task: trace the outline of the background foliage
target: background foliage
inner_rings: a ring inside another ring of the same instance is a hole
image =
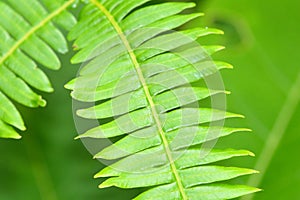
[[[207,14],[202,20],[193,22],[223,29],[227,33],[222,37],[211,37],[212,44],[222,44],[227,46],[227,50],[216,55],[221,60],[225,60],[235,65],[235,70],[223,72],[226,88],[234,93],[228,97],[228,106],[230,111],[241,113],[248,117],[244,120],[238,120],[240,127],[249,127],[253,129],[253,133],[239,134],[231,136],[219,143],[220,146],[233,146],[237,148],[249,149],[258,154],[256,158],[236,159],[234,164],[239,166],[254,167],[262,150],[271,142],[270,136],[274,136],[274,126],[278,123],[277,119],[285,104],[290,91],[299,73],[297,46],[300,42],[300,28],[296,26],[300,19],[298,10],[300,2],[295,0],[282,2],[278,0],[253,1],[247,0],[236,1],[232,0],[210,0],[199,2],[199,10]],[[30,128],[20,141],[1,140],[0,151],[0,199],[28,200],[43,199],[83,199],[129,199],[141,191],[134,190],[124,191],[116,189],[97,190],[97,186],[101,180],[93,180],[92,176],[98,171],[100,163],[91,160],[91,156],[85,149],[80,142],[71,140],[77,135],[73,123],[69,93],[62,86],[75,75],[77,67],[69,64],[70,55],[63,57],[63,68],[58,72],[47,71],[55,89],[55,93],[50,95],[43,95],[48,102],[47,108],[34,110],[21,108],[28,127]],[[300,162],[298,154],[300,148],[298,144],[300,139],[298,122],[300,111],[299,107],[290,114],[291,118],[288,122],[288,128],[283,130],[284,134],[265,174],[260,185],[265,191],[255,195],[254,199],[297,199],[300,194],[298,187],[300,183]],[[238,181],[247,181],[247,177]]]

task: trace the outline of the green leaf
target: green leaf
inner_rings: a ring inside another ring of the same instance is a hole
[[[3,138],[19,139],[22,137],[10,126],[6,124],[2,121],[0,119],[0,137]]]
[[[77,114],[82,117],[87,118],[94,119],[92,118],[98,119],[111,117],[125,114],[125,113],[133,111],[137,109],[143,108],[147,106],[147,101],[143,98],[145,94],[142,89],[141,89],[116,97],[96,106],[86,109],[78,110]],[[224,93],[224,91],[220,91],[208,90],[207,88],[195,87],[191,88],[187,87],[181,87],[158,95],[154,97],[158,105],[162,106],[161,112],[171,111],[172,109],[181,107],[197,101],[202,100],[215,94]],[[192,93],[186,93],[191,89],[192,89]],[[183,99],[179,103],[177,98]]]
[[[2,108],[0,111],[0,120],[12,125],[21,130],[25,130],[26,129],[23,122],[22,118],[16,108],[6,96],[1,92],[0,93],[0,103],[2,107]]]
[[[1,106],[0,111],[0,119],[8,124],[1,123],[2,128],[0,137],[6,137],[19,138],[12,128],[7,128],[11,125],[21,130],[25,130],[24,123],[20,114],[11,101],[13,101],[29,107],[37,107],[46,105],[46,101],[31,88],[32,87],[38,90],[52,93],[53,89],[49,80],[45,74],[38,66],[43,66],[52,69],[59,69],[61,64],[55,52],[64,53],[68,52],[68,44],[62,32],[58,29],[54,23],[61,25],[64,29],[69,29],[75,25],[76,21],[72,14],[66,10],[75,0],[64,1],[58,0],[51,1],[43,0],[43,4],[37,0],[29,0],[23,1],[15,0],[11,0],[6,2],[0,2],[0,7],[1,11],[0,16],[0,99]]]
[[[66,88],[72,90],[71,96],[77,100],[89,103],[89,107],[80,109],[76,112],[80,117],[88,119],[100,119],[100,124],[88,130],[76,138],[107,139],[112,139],[113,143],[99,151],[94,158],[116,161],[98,173],[94,177],[104,177],[108,178],[98,187],[102,188],[114,186],[124,188],[154,187],[135,199],[200,199],[221,199],[233,198],[258,191],[257,189],[245,186],[213,185],[213,183],[225,181],[241,176],[256,173],[256,171],[242,168],[212,165],[212,163],[234,157],[254,155],[248,151],[227,149],[223,150],[213,150],[201,148],[200,145],[240,131],[250,131],[247,129],[222,127],[224,119],[244,116],[217,109],[214,105],[204,106],[203,102],[209,97],[213,99],[228,94],[224,89],[219,87],[213,88],[208,84],[200,87],[195,85],[206,81],[218,73],[221,69],[233,67],[229,64],[211,60],[211,56],[225,47],[215,45],[201,46],[195,41],[199,38],[212,34],[223,34],[220,30],[208,28],[196,28],[177,31],[173,30],[189,21],[203,14],[198,13],[187,15],[182,13],[185,9],[195,7],[194,3],[173,2],[143,4],[149,1],[118,1],[90,0],[81,12],[79,22],[71,31],[68,38],[74,41],[74,48],[79,51],[72,59],[73,63],[85,62],[79,72],[79,76],[67,84]],[[215,196],[211,195],[211,191],[215,191]],[[203,192],[206,188],[207,193]]]
[[[195,167],[182,170],[178,170],[179,174],[182,179],[183,186],[187,189],[192,187],[198,185],[217,182],[219,181],[228,180],[239,176],[256,173],[256,171],[247,169],[237,168],[231,167],[209,166],[202,166],[198,167]],[[176,182],[171,172],[171,169],[168,165],[167,167],[160,169],[155,172],[150,173],[134,174],[124,172],[117,177],[113,177],[108,179],[102,183],[99,187],[102,188],[108,187],[115,186],[122,188],[146,187]]]
[[[213,185],[205,186],[201,186],[189,189],[187,191],[189,195],[191,200],[195,200],[199,199],[208,200],[214,199],[215,200],[232,199],[235,198],[252,193],[260,191],[260,190],[255,188],[241,185],[235,185],[215,184],[211,184]],[[134,199],[135,200],[149,199],[150,200],[166,200],[170,199],[179,200],[181,199],[179,192],[176,189],[176,185],[174,184],[168,184],[170,185],[165,185],[154,188],[142,194]]]
[[[150,148],[144,151],[142,151],[124,158],[105,168],[95,175],[96,178],[101,177],[120,176],[123,172],[140,173],[147,173],[155,171],[162,166],[166,165],[168,163],[167,159],[163,154],[163,150],[160,145],[159,147]],[[245,156],[251,156],[255,155],[251,152],[244,150],[222,149],[224,150],[216,149],[212,150],[206,149],[200,149],[195,148],[191,149],[187,149],[179,150],[172,152],[175,162],[179,169],[181,169],[214,163],[218,161],[226,160],[234,157]],[[133,166],[132,163],[137,163]],[[201,142],[204,143],[205,139]],[[101,151],[99,154],[102,155]],[[105,149],[102,151],[106,151]]]

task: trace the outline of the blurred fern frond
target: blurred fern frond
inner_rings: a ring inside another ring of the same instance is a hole
[[[9,138],[19,138],[21,137],[13,127],[24,131],[26,128],[19,112],[12,101],[19,103],[28,107],[45,107],[46,101],[31,88],[46,92],[52,92],[53,89],[49,80],[45,74],[38,66],[42,66],[54,70],[59,69],[61,64],[56,53],[66,53],[68,50],[67,42],[61,30],[57,28],[57,25],[66,30],[70,30],[76,23],[76,18],[66,9],[76,1],[70,0],[66,1],[62,0],[25,0],[11,0],[0,2],[0,94],[0,137]]]

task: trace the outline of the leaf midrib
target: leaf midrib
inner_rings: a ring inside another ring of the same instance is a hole
[[[76,0],[69,0],[69,1],[65,3],[60,7],[51,13],[44,19],[36,25],[32,27],[29,31],[12,46],[8,52],[4,54],[4,56],[0,58],[0,67],[17,49],[21,48],[20,47],[27,39],[41,28],[55,17],[65,10],[68,7],[72,4],[75,3]]]
[[[139,80],[141,83],[146,96],[148,102],[149,102],[152,114],[156,124],[159,134],[164,146],[165,151],[171,167],[172,173],[173,173],[180,193],[183,199],[183,200],[187,200],[188,199],[186,193],[185,193],[183,184],[180,176],[174,163],[174,159],[173,159],[169,145],[161,124],[158,113],[155,108],[155,105],[146,82],[146,81],[136,57],[133,50],[122,29],[111,13],[107,10],[105,6],[99,2],[95,0],[90,0],[91,4],[92,3],[105,15],[116,31],[125,47],[129,55],[137,73]]]

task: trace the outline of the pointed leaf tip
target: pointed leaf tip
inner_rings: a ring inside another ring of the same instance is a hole
[[[81,139],[82,138],[80,134],[79,136],[77,136],[73,139],[76,140]]]
[[[196,7],[197,4],[194,2],[187,2],[189,3],[184,3],[188,5],[185,7],[190,8]]]
[[[227,69],[234,69],[234,66],[230,64],[228,64],[227,67]]]
[[[27,129],[25,125],[22,125],[18,127],[17,128],[22,131],[26,131]]]
[[[54,88],[53,87],[49,87],[46,92],[51,93],[55,92],[54,91]]]
[[[236,117],[241,118],[243,118],[244,120],[245,116],[244,115],[238,114],[237,113]]]
[[[64,89],[65,88],[69,90],[73,90],[74,88],[74,84],[75,80],[74,82],[75,79],[74,79],[70,81],[64,85]]]
[[[80,109],[76,111],[76,113],[79,117],[86,118],[90,117],[91,116],[87,114],[89,113],[85,110],[87,109]]]
[[[199,17],[205,16],[205,13],[202,13],[200,12],[195,14]]]
[[[15,137],[15,139],[21,139],[23,137],[19,135],[20,136]]]
[[[245,128],[241,128],[240,131],[248,132],[252,132],[252,129]]]
[[[255,157],[255,154],[252,152],[250,151],[248,152],[249,156],[254,157]]]
[[[96,179],[102,177],[98,174],[100,173],[98,173],[94,175],[93,178]]]
[[[102,189],[105,188],[111,187],[112,185],[106,183],[106,181],[103,182],[103,183],[98,186],[98,188]]]

